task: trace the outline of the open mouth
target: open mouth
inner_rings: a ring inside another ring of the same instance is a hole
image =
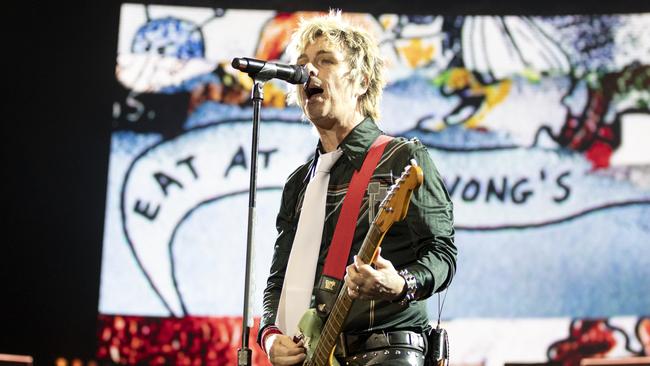
[[[317,94],[323,93],[324,90],[321,87],[313,85],[309,86],[306,86],[308,85],[307,83],[305,87],[304,89],[308,99]]]

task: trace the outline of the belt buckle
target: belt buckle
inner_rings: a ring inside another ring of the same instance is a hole
[[[393,331],[391,332],[387,332],[386,335],[388,346],[396,346],[403,345],[404,343],[401,338],[401,332],[397,331]]]
[[[422,350],[424,349],[424,342],[421,334],[411,331],[395,331],[387,333],[387,339],[390,346],[404,346]]]

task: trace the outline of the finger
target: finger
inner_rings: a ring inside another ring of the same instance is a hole
[[[351,278],[350,276],[346,276],[345,279],[345,284],[349,289],[353,289],[356,288],[357,285],[356,284]]]
[[[272,347],[273,354],[277,356],[283,356],[293,351],[291,350],[303,350],[302,346],[298,346],[298,344],[301,344],[302,340],[296,344],[292,339],[285,335],[282,335],[277,338],[277,342]]]
[[[353,263],[353,264],[348,265],[346,268],[346,273],[347,273],[354,276],[354,275],[358,274],[358,270],[357,269],[356,264]]]
[[[297,346],[296,345],[296,341],[295,343],[290,337],[285,335],[281,335],[278,339],[279,344],[283,346],[288,348]]]
[[[302,353],[298,355],[288,356],[280,356],[273,359],[272,362],[275,365],[295,365],[301,362],[306,358],[306,353]]]
[[[354,263],[356,268],[358,272],[361,272],[365,270],[372,269],[372,267],[361,260],[358,256],[354,256]]]
[[[374,262],[376,263],[378,261],[384,260],[384,259],[381,255],[381,247],[378,247],[375,254]]]
[[[355,288],[357,286],[355,285],[360,285],[362,281],[360,277],[360,275],[356,268],[354,264],[350,264],[346,269],[347,274],[346,279],[346,283],[351,287]]]
[[[391,261],[390,261],[386,259],[380,255],[378,255],[376,260],[375,261],[375,268],[377,269],[394,268]]]
[[[380,255],[381,251],[381,247],[377,247],[370,262],[372,263],[370,264],[375,263],[375,262],[378,256]]]
[[[293,356],[305,353],[305,348],[301,346],[299,347],[293,347],[287,348],[285,354],[284,352],[284,356]]]
[[[357,269],[357,270],[362,266],[366,265],[356,254],[354,257],[354,263]]]
[[[360,277],[365,277],[372,276],[375,269],[371,266],[367,264],[356,265],[355,263],[356,267],[358,273]]]
[[[350,298],[355,299],[359,297],[359,292],[356,290],[357,286],[355,285],[353,285],[353,287],[348,286],[347,289],[347,293]]]
[[[365,289],[362,285],[362,287],[357,288],[355,292],[356,292],[356,299],[363,300],[368,299],[368,297]]]
[[[299,362],[307,350],[302,345],[304,344],[302,340],[295,344],[288,336],[282,335],[277,340],[272,347],[269,353],[270,359],[273,365],[293,365]]]
[[[271,362],[274,366],[281,365],[292,365],[301,364],[304,359],[306,358],[306,353],[301,353],[303,354],[288,356],[276,356],[271,358]]]

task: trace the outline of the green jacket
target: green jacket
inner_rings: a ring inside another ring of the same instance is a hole
[[[452,203],[441,178],[425,147],[415,139],[394,138],[387,146],[369,184],[375,192],[379,186],[384,192],[401,174],[411,159],[415,159],[423,170],[425,179],[422,185],[412,196],[407,216],[403,221],[394,223],[382,241],[382,257],[391,261],[397,270],[407,267],[415,276],[418,287],[415,299],[422,300],[447,287],[455,273],[457,249],[454,245],[453,210]],[[278,232],[269,276],[263,299],[263,311],[259,335],[267,325],[274,324],[286,268],[299,218],[302,201],[311,172],[315,165],[314,158],[291,173],[284,187],[281,205],[276,224]],[[381,131],[371,119],[367,118],[353,129],[340,145],[344,153],[331,168],[326,207],[326,216],[315,281],[315,286],[319,281],[344,198],[354,170],[360,169],[369,148]],[[417,301],[405,306],[385,301],[356,300],[343,330],[348,334],[373,330],[396,329],[423,329],[428,323],[425,301]],[[370,199],[374,206],[369,210],[368,189],[362,203],[348,264],[358,252],[371,223],[369,211],[376,213],[382,197]]]

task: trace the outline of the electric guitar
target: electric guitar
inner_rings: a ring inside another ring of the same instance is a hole
[[[299,331],[303,338],[307,354],[308,355],[302,366],[340,366],[334,355],[335,345],[354,300],[348,296],[348,286],[344,283],[324,325],[321,319],[317,314],[315,309],[308,310],[302,317],[298,325]],[[387,195],[381,203],[379,210],[371,225],[359,251],[358,256],[364,263],[373,263],[376,257],[378,249],[384,236],[394,222],[403,220],[406,216],[412,192],[423,183],[423,172],[415,160],[411,160],[410,165],[406,166],[401,176],[391,187]]]

